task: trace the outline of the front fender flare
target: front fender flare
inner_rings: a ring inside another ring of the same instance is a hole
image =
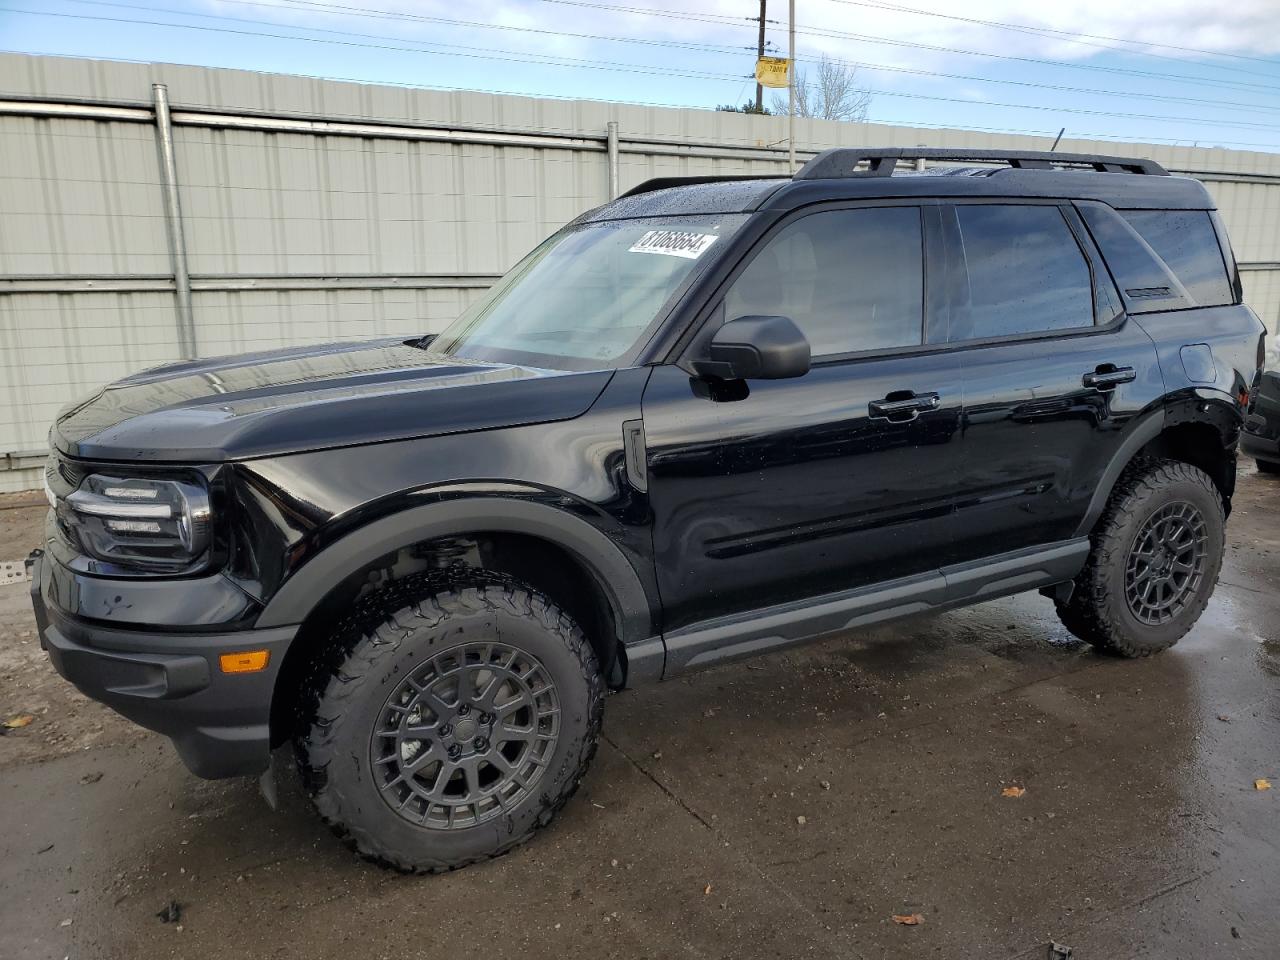
[[[353,572],[384,555],[423,540],[482,532],[526,534],[548,541],[570,552],[592,573],[609,597],[623,644],[633,644],[654,636],[650,603],[637,572],[612,540],[604,533],[577,516],[542,503],[485,497],[446,501],[410,508],[381,518],[355,530],[323,549],[285,581],[260,615],[255,626],[264,628],[302,623],[317,604]]]

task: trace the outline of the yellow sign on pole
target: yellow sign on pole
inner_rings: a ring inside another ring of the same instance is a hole
[[[755,76],[757,82],[763,86],[773,88],[786,88],[789,82],[788,73],[790,61],[786,58],[774,57],[760,57],[757,62]]]

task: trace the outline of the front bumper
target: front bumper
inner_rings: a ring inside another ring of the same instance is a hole
[[[186,767],[205,779],[260,774],[268,768],[270,749],[270,710],[276,675],[297,626],[218,633],[183,633],[165,630],[109,628],[71,616],[46,600],[54,560],[38,555],[33,558],[31,594],[41,643],[56,670],[86,695],[105,704],[137,724],[170,737]],[[268,668],[255,673],[223,674],[219,662],[219,654],[268,649]]]

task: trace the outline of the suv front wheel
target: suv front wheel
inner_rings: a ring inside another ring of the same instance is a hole
[[[1058,615],[1072,634],[1098,648],[1126,657],[1145,657],[1170,647],[1189,631],[1204,611],[1219,576],[1224,550],[1225,511],[1222,498],[1209,475],[1187,463],[1164,460],[1128,471],[1120,480],[1091,537],[1092,547],[1086,566],[1076,578],[1070,600],[1057,602]]]
[[[604,687],[596,656],[578,625],[546,597],[516,581],[480,574],[475,579],[424,590],[406,604],[403,588],[373,607],[373,615],[340,646],[327,675],[315,682],[310,720],[297,745],[303,775],[318,813],[364,856],[407,872],[439,872],[503,854],[548,823],[577,787],[595,751],[601,724]]]

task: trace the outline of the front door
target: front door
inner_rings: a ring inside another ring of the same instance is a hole
[[[960,376],[954,354],[926,345],[926,326],[935,326],[924,277],[925,222],[932,228],[933,208],[899,205],[825,210],[789,219],[763,239],[727,288],[711,322],[749,315],[788,315],[812,344],[813,368],[799,379],[740,383],[736,389],[712,389],[676,365],[656,368],[643,398],[650,499],[654,513],[655,562],[667,633],[705,621],[934,570],[948,560],[952,527],[951,478],[959,467]]]

